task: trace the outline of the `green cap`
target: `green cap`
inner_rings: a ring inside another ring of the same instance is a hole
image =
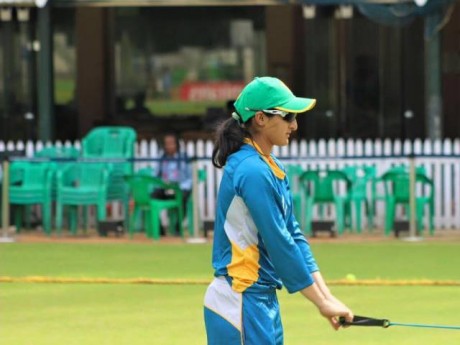
[[[313,108],[316,103],[315,99],[304,98],[296,97],[288,87],[279,79],[272,77],[257,77],[252,81],[246,85],[238,97],[234,104],[236,111],[241,118],[241,122],[245,122],[255,115],[257,111],[272,109],[276,109],[292,113],[300,113],[305,112]]]

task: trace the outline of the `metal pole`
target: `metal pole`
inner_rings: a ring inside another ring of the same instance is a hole
[[[441,15],[440,11],[435,11],[425,18],[425,35],[428,36],[425,42],[426,57],[425,62],[426,96],[425,102],[426,106],[426,113],[427,135],[430,139],[437,139],[442,138],[442,88],[441,77],[442,73],[441,64],[441,38],[439,33],[437,27],[441,21]]]
[[[0,243],[13,242],[15,241],[8,236],[9,226],[9,195],[9,162],[6,158],[3,162],[3,170],[2,193],[2,231],[3,233],[0,239]]]
[[[53,63],[52,44],[51,21],[51,6],[49,4],[43,8],[38,9],[37,14],[37,27],[38,37],[40,44],[40,48],[38,54],[38,112],[38,121],[39,139],[43,141],[50,140],[54,137],[54,132],[53,95]]]

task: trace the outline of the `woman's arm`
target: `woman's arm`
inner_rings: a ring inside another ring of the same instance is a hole
[[[346,307],[343,303],[334,296],[332,294],[329,289],[320,272],[318,271],[312,274],[313,277],[315,282],[320,290],[327,299],[337,304],[340,304]]]
[[[332,327],[336,330],[340,328],[340,324],[338,318],[342,316],[350,323],[353,319],[353,314],[350,309],[332,295],[326,285],[319,272],[313,273],[315,283],[300,291],[302,295],[311,301],[318,309],[322,316],[324,316],[330,323]],[[318,283],[315,281],[318,277]]]

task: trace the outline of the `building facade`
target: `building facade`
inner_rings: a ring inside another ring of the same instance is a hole
[[[244,84],[259,75],[277,76],[286,82],[296,94],[318,99],[317,107],[299,120],[298,136],[306,139],[329,138],[423,138],[432,136],[432,126],[439,126],[440,137],[458,137],[460,127],[460,4],[454,1],[445,8],[434,32],[427,34],[426,17],[420,16],[400,25],[385,25],[372,20],[357,6],[338,6],[341,1],[306,1],[302,4],[288,1],[158,1],[48,0],[42,8],[21,1],[0,5],[0,140],[50,139],[71,140],[80,138],[96,125],[130,125],[137,130],[140,138],[152,138],[166,131],[177,131],[186,138],[210,137],[217,121],[229,115],[231,104]],[[430,56],[433,37],[437,37],[439,55]],[[433,86],[441,94],[440,102],[431,102]],[[438,76],[439,85],[426,79],[433,73]],[[439,62],[434,66],[426,61]]]

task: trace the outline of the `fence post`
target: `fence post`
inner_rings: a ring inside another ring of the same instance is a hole
[[[15,240],[8,236],[9,226],[9,210],[10,212],[9,205],[9,194],[8,196],[9,188],[9,162],[7,158],[3,160],[3,167],[2,190],[2,227],[3,233],[0,239],[0,243],[12,242]]]
[[[206,238],[200,236],[199,231],[200,233],[199,222],[199,210],[198,210],[200,199],[199,201],[198,184],[199,180],[198,179],[198,159],[194,159],[192,163],[192,193],[191,197],[193,198],[193,211],[192,209],[193,217],[193,233],[192,237],[187,239],[187,243],[206,243]]]

